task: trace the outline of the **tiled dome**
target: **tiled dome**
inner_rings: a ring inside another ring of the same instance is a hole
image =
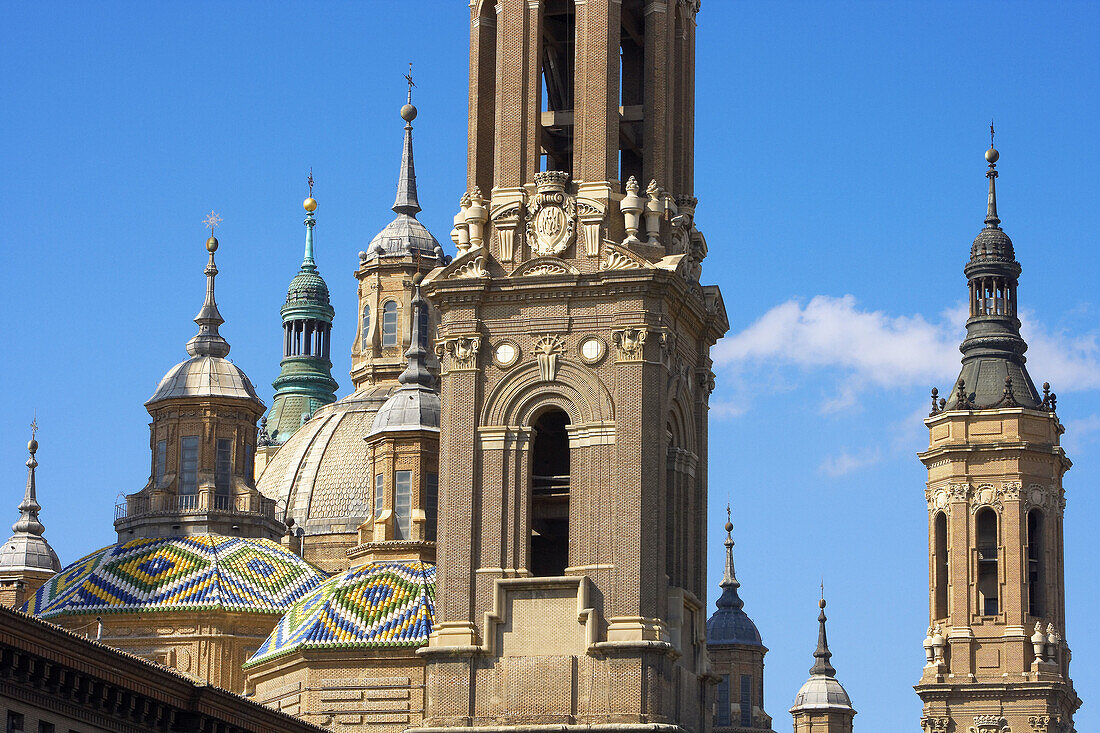
[[[209,535],[181,537],[138,539],[106,547],[77,561],[46,582],[22,609],[45,620],[66,615],[189,610],[225,610],[280,614],[323,582],[324,574],[285,548],[269,540]]]
[[[412,561],[373,563],[347,571],[333,578],[294,605],[283,617],[272,633],[245,666],[251,666],[298,650],[358,647],[413,647],[425,645],[433,627],[436,570],[434,565]]]

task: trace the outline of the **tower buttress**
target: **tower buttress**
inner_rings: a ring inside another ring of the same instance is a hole
[[[1041,397],[1027,372],[1017,316],[1017,280],[1021,271],[1011,240],[1000,227],[996,196],[998,151],[991,147],[987,152],[989,189],[985,226],[974,240],[965,270],[969,289],[969,315],[960,376],[945,398],[933,389],[932,412],[925,422],[930,432],[930,446],[920,457],[928,471],[926,495],[929,515],[929,630],[924,642],[926,662],[917,691],[923,702],[922,727],[928,733],[971,730],[986,733],[1019,730],[1073,731],[1072,716],[1080,704],[1069,676],[1070,653],[1066,640],[1062,526],[1065,502],[1062,478],[1071,465],[1059,443],[1064,430],[1056,413],[1056,397],[1045,383]]]
[[[698,282],[707,242],[694,224],[690,97],[696,0],[479,0],[471,4],[470,171],[451,235],[459,252],[454,261],[427,274],[423,293],[440,314],[436,351],[441,363],[440,530],[448,540],[438,548],[437,622],[424,655],[428,665],[426,726],[492,726],[499,731],[535,723],[643,728],[656,724],[702,732],[711,724],[713,693],[705,643],[705,537],[707,413],[713,382],[709,349],[728,328],[720,292]],[[524,657],[540,655],[539,675],[520,672]]]

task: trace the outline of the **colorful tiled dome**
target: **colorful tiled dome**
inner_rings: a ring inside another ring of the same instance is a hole
[[[270,636],[247,663],[247,667],[302,649],[366,647],[423,646],[433,627],[436,571],[435,565],[412,561],[373,563],[347,571],[333,578],[295,605],[286,613]]]
[[[324,574],[285,548],[269,540],[209,535],[181,537],[137,539],[104,548],[73,563],[45,583],[21,610],[47,620],[65,615],[192,610],[225,610],[281,614],[324,582]]]

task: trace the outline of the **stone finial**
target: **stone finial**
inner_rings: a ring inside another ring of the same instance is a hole
[[[818,619],[819,623],[819,636],[817,648],[814,653],[815,663],[809,671],[811,675],[822,675],[830,677],[835,677],[835,670],[830,662],[832,655],[828,648],[826,629],[826,616],[824,610],[826,606],[826,602],[823,597],[819,602],[820,611]]]
[[[931,410],[928,416],[934,416],[939,413],[938,404],[938,397],[939,395],[938,388],[934,387],[931,390]]]
[[[36,419],[32,424],[32,437],[28,444],[29,457],[26,464],[28,471],[24,497],[18,507],[21,514],[20,518],[12,527],[14,532],[41,536],[44,532],[44,525],[38,520],[38,512],[42,509],[36,498],[35,470],[38,465],[35,457],[38,447],[38,443],[35,436],[37,429]]]
[[[209,254],[208,264],[204,270],[207,281],[204,303],[194,320],[199,327],[199,333],[187,343],[187,352],[192,356],[226,357],[230,351],[230,346],[220,334],[218,329],[224,322],[215,301],[215,278],[219,271],[215,263],[215,253],[220,243],[213,235],[213,230],[220,218],[212,213],[205,221],[211,226],[211,236],[205,244]]]

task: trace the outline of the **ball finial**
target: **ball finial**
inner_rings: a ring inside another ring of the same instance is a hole
[[[731,533],[733,528],[733,526],[731,522],[727,522],[725,525],[725,530],[727,533]]]
[[[30,454],[35,454],[39,446],[37,440],[32,438],[28,443],[28,450]]]
[[[991,165],[997,162],[999,158],[999,152],[995,148],[991,147],[985,153],[985,158]]]
[[[422,282],[424,278],[424,274],[417,272],[413,278],[413,282],[414,286],[419,286]]]
[[[417,117],[417,108],[410,103],[407,103],[401,107],[400,115],[403,120],[407,122],[411,122]]]
[[[210,236],[206,241],[206,248],[210,253],[214,253],[218,249],[219,243],[218,239],[214,236]]]
[[[826,607],[826,603],[825,599],[822,598],[819,602],[819,607],[820,609],[824,609]]]
[[[317,207],[317,201],[311,196],[304,200],[303,205],[304,210],[310,213],[314,212]]]

